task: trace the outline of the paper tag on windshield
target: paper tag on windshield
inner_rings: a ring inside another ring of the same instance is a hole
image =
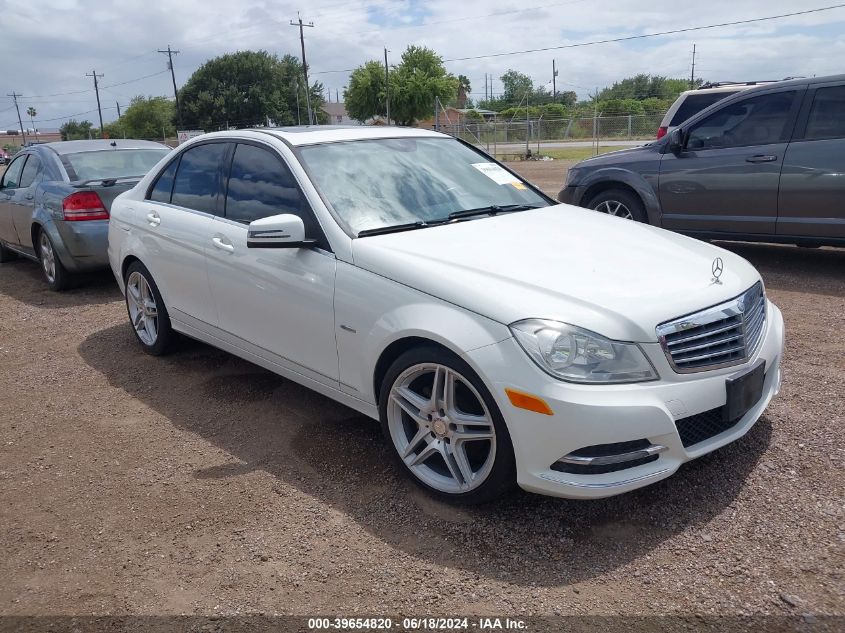
[[[499,165],[495,163],[474,163],[472,166],[498,184],[502,185],[520,182],[518,178],[504,169]]]

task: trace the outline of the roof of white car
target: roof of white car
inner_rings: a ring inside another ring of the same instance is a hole
[[[322,125],[318,126],[304,126],[255,129],[254,131],[266,133],[279,137],[294,146],[346,141],[385,138],[410,137],[445,137],[441,133],[430,130],[415,128],[387,126],[369,126],[361,125],[339,126]]]

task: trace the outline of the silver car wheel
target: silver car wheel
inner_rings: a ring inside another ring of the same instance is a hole
[[[40,257],[42,266],[46,277],[49,283],[55,283],[56,267],[55,254],[51,243],[46,233],[42,232],[39,239]]]
[[[392,386],[386,411],[389,431],[395,447],[407,467],[420,481],[441,492],[455,494],[468,492],[482,485],[492,470],[496,455],[496,435],[492,416],[479,393],[466,378],[452,368],[437,363],[424,363],[411,366],[397,377]]]
[[[596,211],[607,214],[609,215],[633,220],[633,215],[626,205],[620,201],[612,200],[608,200],[600,203],[593,209]]]
[[[140,272],[135,271],[130,274],[127,280],[126,291],[126,298],[130,319],[139,339],[146,345],[151,346],[155,345],[158,337],[158,315],[156,302],[149,283]]]

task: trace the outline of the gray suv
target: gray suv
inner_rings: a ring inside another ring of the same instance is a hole
[[[746,90],[727,98],[693,116],[658,141],[642,147],[602,155],[580,162],[569,170],[566,184],[557,197],[560,201],[643,222],[706,239],[728,239],[818,245],[845,245],[845,75],[778,82]]]

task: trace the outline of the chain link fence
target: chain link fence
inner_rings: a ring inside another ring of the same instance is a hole
[[[647,115],[604,116],[576,118],[515,120],[491,120],[480,122],[441,123],[438,128],[441,132],[457,137],[474,144],[487,146],[517,144],[537,145],[546,142],[626,140],[641,141],[654,139],[664,114]]]

